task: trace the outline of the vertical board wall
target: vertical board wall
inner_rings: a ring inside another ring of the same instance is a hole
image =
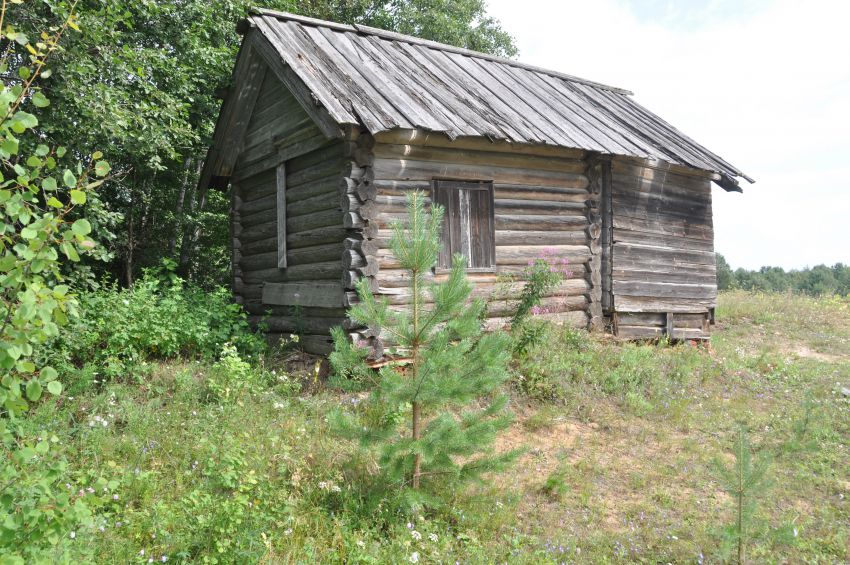
[[[708,174],[695,170],[690,172],[640,161],[615,158],[611,164],[612,220],[613,227],[612,282],[615,332],[622,337],[655,337],[667,334],[674,338],[708,338],[708,324],[711,309],[715,307],[717,293],[711,198],[711,181]]]
[[[251,316],[251,322],[265,322],[272,340],[298,332],[306,349],[327,350],[329,328],[342,324],[346,317],[341,298],[342,257],[346,232],[340,207],[338,189],[345,161],[343,140],[327,140],[287,89],[269,71],[260,91],[232,179],[233,201],[232,221],[233,225],[234,292]],[[319,285],[336,285],[340,287],[338,303],[323,303],[304,306],[294,300],[289,304],[268,304],[263,302],[264,287],[273,283],[298,283],[310,288]],[[278,235],[284,230],[279,224],[277,200],[281,196],[285,199],[285,269],[280,267]],[[285,188],[280,196],[279,187]]]

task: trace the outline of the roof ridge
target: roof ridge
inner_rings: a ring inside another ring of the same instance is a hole
[[[625,95],[634,95],[631,91],[621,88],[589,80],[541,67],[524,63],[514,60],[416,37],[358,24],[351,25],[338,23],[280,11],[263,8],[253,8],[249,11],[254,15],[269,16],[279,19],[290,20],[309,25],[319,26],[340,31],[345,31],[376,36],[381,38],[402,41],[444,51],[504,64],[536,72],[543,73],[561,79]]]

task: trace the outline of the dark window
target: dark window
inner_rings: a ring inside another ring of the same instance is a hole
[[[494,270],[495,264],[493,184],[489,182],[468,182],[435,180],[433,201],[443,207],[445,212],[442,230],[443,247],[441,251],[438,266],[442,269],[450,268],[453,254],[459,254],[466,258],[468,270]]]

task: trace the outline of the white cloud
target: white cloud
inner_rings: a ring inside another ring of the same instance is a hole
[[[754,186],[743,181],[744,195],[715,190],[716,248],[735,266],[753,268],[768,264],[792,268],[821,263],[850,262],[850,38],[845,25],[850,19],[850,3],[817,1],[757,3],[733,12],[721,2],[667,5],[654,20],[615,0],[524,0],[489,0],[490,11],[517,40],[522,61],[633,90],[637,100],[756,179]]]

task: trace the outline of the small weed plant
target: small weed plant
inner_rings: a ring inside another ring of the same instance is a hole
[[[546,323],[534,317],[547,311],[541,307],[542,299],[570,275],[568,259],[564,257],[560,258],[556,257],[553,250],[546,248],[541,256],[529,262],[524,273],[525,283],[522,288],[518,304],[511,320],[511,333],[513,340],[513,348],[515,355],[523,356],[527,354],[530,348],[542,342],[546,332]]]

